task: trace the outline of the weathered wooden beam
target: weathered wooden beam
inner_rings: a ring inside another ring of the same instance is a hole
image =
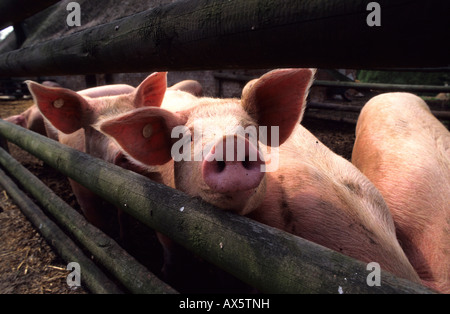
[[[335,110],[339,111],[360,112],[362,108],[362,106],[347,105],[343,105],[331,103],[327,103],[311,102],[311,101],[307,103],[307,108],[316,109]]]
[[[313,86],[331,87],[346,88],[350,88],[366,90],[371,90],[369,89],[377,90],[394,91],[417,92],[439,93],[442,92],[446,93],[450,93],[450,86],[424,85],[391,84],[377,83],[362,83],[347,81],[336,81],[316,80],[313,82]],[[258,78],[252,76],[244,75],[240,75],[225,73],[215,73],[214,77],[221,80],[235,81],[245,83],[253,79]]]
[[[348,82],[332,81],[328,81],[316,80],[313,84],[314,86],[335,87],[352,88],[356,89],[369,90],[373,89],[374,90],[394,91],[415,92],[438,93],[442,92],[446,93],[450,93],[450,86],[442,86],[420,85],[392,84],[374,83],[364,83]]]
[[[52,5],[60,1],[58,0],[38,0],[40,1],[32,0],[2,0],[0,3],[0,30],[14,24],[22,21],[27,18]]]
[[[306,240],[237,215],[223,211],[198,199],[190,197],[181,192],[156,183],[140,175],[87,155],[0,119],[0,134],[9,140],[75,180],[156,230],[166,235],[206,260],[214,264],[261,291],[271,293],[337,293],[342,290],[346,293],[433,293],[428,288],[396,277],[389,273],[381,271],[381,286],[368,286],[366,264]]]
[[[308,101],[307,108],[316,109],[334,110],[341,111],[356,112],[360,112],[363,106],[345,105],[329,103],[309,102]],[[448,111],[436,111],[432,110],[431,113],[437,118],[443,120],[450,120],[450,112]]]
[[[381,26],[368,26],[367,17],[372,12],[367,10],[368,0],[343,1],[339,0],[306,1],[288,0],[283,1],[267,0],[183,0],[149,10],[106,24],[91,28],[54,40],[0,55],[0,76],[56,75],[140,72],[160,70],[185,70],[245,68],[302,67],[335,68],[444,67],[448,66],[449,47],[444,45],[436,49],[430,49],[448,35],[450,24],[447,14],[450,10],[450,2],[437,0],[380,0],[381,14]]]
[[[2,149],[0,149],[0,164],[8,170],[20,183],[56,220],[59,223],[78,241],[112,274],[132,293],[176,293],[176,291],[165,283],[160,280],[119,246],[115,241],[93,226],[86,222],[85,218],[69,206],[42,182]],[[58,242],[52,237],[50,243]],[[86,270],[82,267],[82,273]],[[60,236],[59,232],[56,236]]]
[[[115,293],[113,294],[123,293],[94,263],[92,260],[85,256],[83,252],[56,224],[48,218],[36,204],[22,192],[14,182],[0,169],[0,183],[24,214],[47,241],[58,253],[66,262],[76,262],[80,264],[81,272],[81,284],[89,289],[92,293]],[[0,153],[8,154],[2,149],[0,149]]]

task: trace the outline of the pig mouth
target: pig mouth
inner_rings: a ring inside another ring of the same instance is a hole
[[[205,201],[221,209],[234,212],[238,214],[243,211],[247,206],[249,202],[252,202],[252,197],[257,194],[258,188],[253,188],[248,190],[243,190],[226,193],[221,193],[217,192],[207,189],[202,190],[200,197]]]

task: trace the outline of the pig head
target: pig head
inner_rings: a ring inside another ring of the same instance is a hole
[[[143,166],[163,165],[174,160],[175,187],[190,195],[198,197],[224,210],[228,210],[295,234],[363,261],[380,263],[381,267],[397,275],[418,282],[417,275],[396,240],[393,222],[387,207],[378,191],[351,163],[333,153],[299,124],[304,112],[306,98],[315,72],[311,69],[283,69],[270,72],[246,86],[241,99],[225,99],[199,98],[195,106],[175,112],[153,107],[137,109],[103,121],[97,128],[114,139],[124,152]]]

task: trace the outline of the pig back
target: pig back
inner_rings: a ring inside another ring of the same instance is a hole
[[[304,127],[300,125],[295,128],[293,135],[279,148],[279,167],[277,171],[267,173],[267,195],[257,219],[329,248],[365,262],[378,262],[382,269],[389,271],[403,278],[418,282],[418,277],[396,239],[394,224],[388,209],[380,193],[364,175],[348,161],[331,151]]]
[[[406,93],[387,93],[373,98],[364,106],[357,124],[355,145],[353,150],[352,161],[374,184],[381,192],[393,216],[399,241],[412,264],[425,284],[440,291],[450,292],[450,132],[433,116],[425,102],[417,96]]]

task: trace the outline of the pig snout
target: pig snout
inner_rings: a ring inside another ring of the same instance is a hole
[[[258,187],[264,175],[260,168],[264,163],[256,147],[244,138],[234,136],[232,137],[225,137],[214,145],[203,161],[202,166],[202,174],[204,182],[210,187],[212,191],[226,194],[241,191],[246,191]]]

